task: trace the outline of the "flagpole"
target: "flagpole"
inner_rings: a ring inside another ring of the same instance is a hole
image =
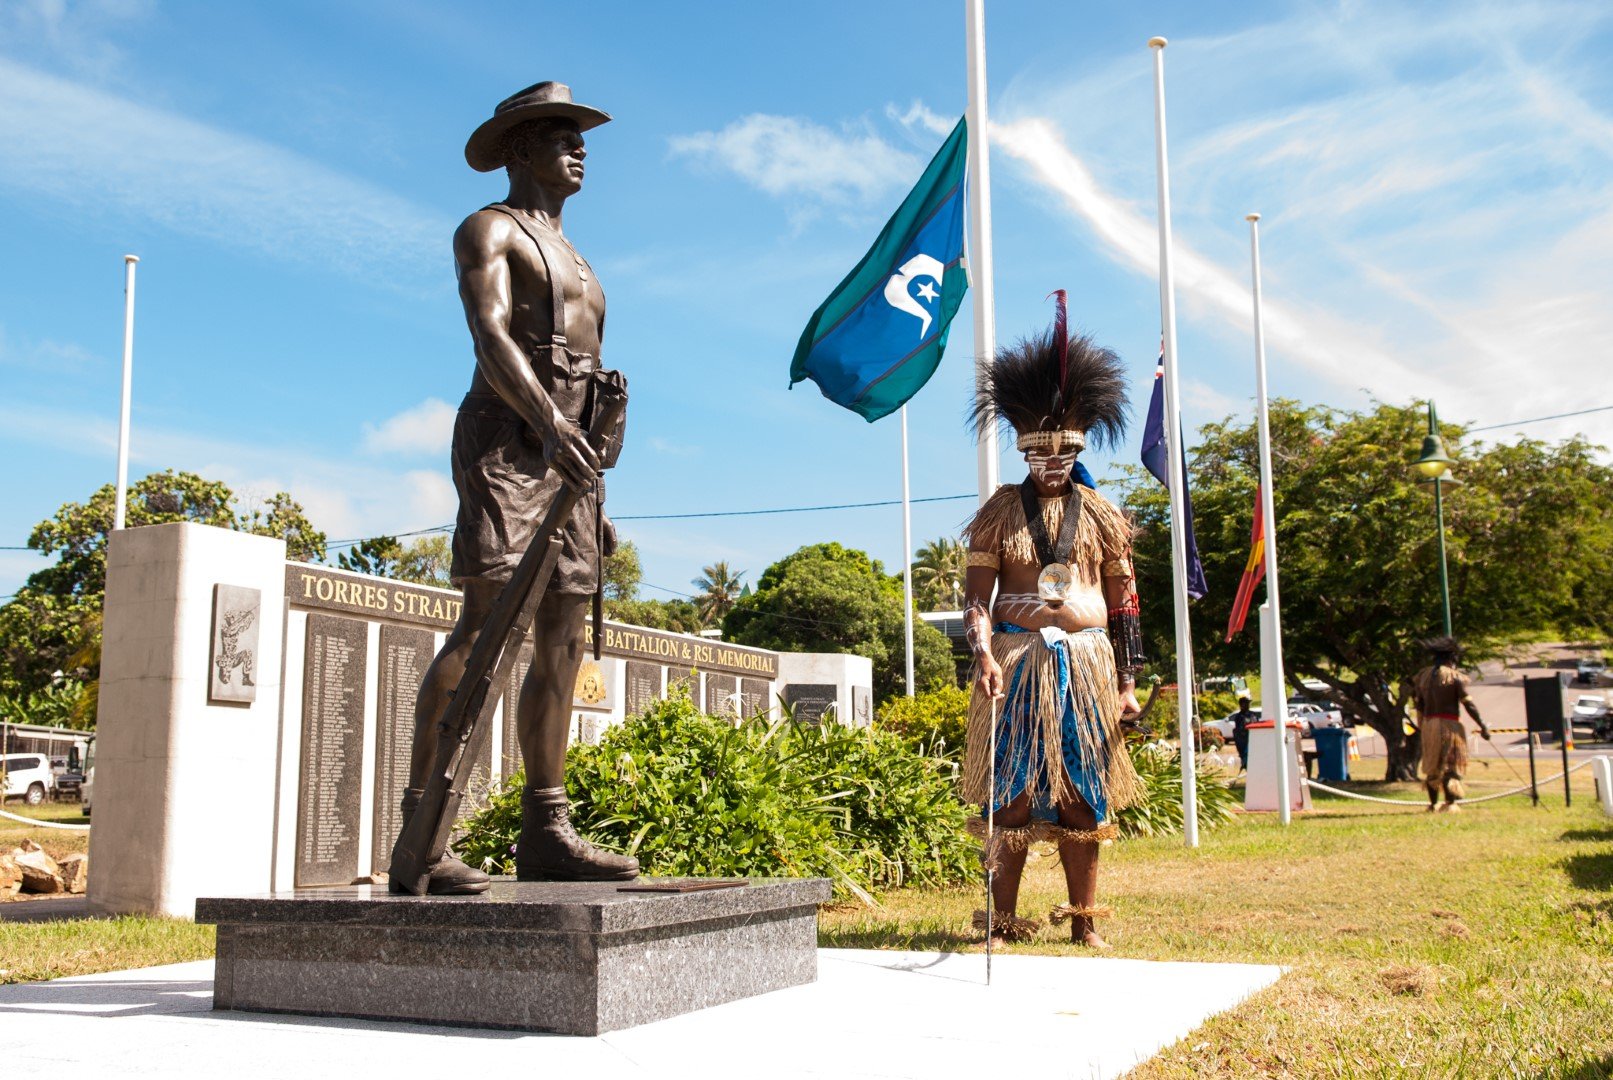
[[[1277,551],[1266,368],[1263,328],[1258,212],[1246,215],[1250,229],[1255,358],[1257,389],[1261,501],[1266,586],[1271,622],[1271,667],[1278,680],[1278,687],[1262,689],[1263,710],[1274,722],[1277,735],[1279,821],[1286,826],[1291,822],[1291,800],[1288,785],[1287,719],[1285,671],[1283,661],[1280,607],[1277,571]]]
[[[967,112],[968,144],[968,174],[970,195],[969,260],[973,292],[974,351],[977,375],[992,363],[995,355],[995,313],[990,193],[984,0],[966,0],[966,23],[968,98]],[[979,435],[977,447],[977,479],[981,506],[995,492],[999,483],[999,454],[996,425],[989,425]]]
[[[912,568],[911,504],[910,499],[908,425],[908,412],[905,404],[900,408],[901,422],[902,470],[903,564],[906,667],[906,693],[909,698],[915,696],[914,677],[914,638]]]
[[[113,529],[120,530],[125,527],[126,512],[132,377],[132,355],[136,265],[140,259],[135,254],[124,255],[126,272],[125,281],[125,312],[122,379]]]
[[[1194,689],[1187,588],[1185,501],[1185,449],[1181,444],[1176,331],[1165,110],[1163,51],[1168,41],[1163,37],[1153,37],[1148,43],[1154,54],[1157,186],[1159,209],[1160,286],[1165,359],[1164,386],[1164,432],[1168,473],[1173,482],[1168,485],[1172,547],[1172,576],[1175,622],[1184,837],[1187,848],[1198,847],[1196,772],[1196,745],[1193,728]]]

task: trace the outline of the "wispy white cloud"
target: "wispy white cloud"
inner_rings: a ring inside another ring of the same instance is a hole
[[[922,100],[915,99],[905,110],[894,104],[887,104],[885,111],[887,118],[913,133],[923,132],[929,135],[947,135],[952,131],[957,122],[955,118],[944,117],[930,110]]]
[[[658,436],[652,436],[647,441],[649,449],[655,453],[661,455],[684,458],[699,456],[703,452],[701,447],[671,440]]]
[[[772,196],[805,196],[830,205],[869,201],[912,181],[922,163],[916,156],[892,145],[865,124],[849,124],[837,130],[796,117],[752,113],[719,130],[676,136],[669,141],[673,155],[693,159],[696,164],[723,168]]]
[[[455,223],[390,192],[273,144],[126,99],[96,87],[49,74],[9,59],[0,60],[0,186],[92,215],[121,214],[176,232],[413,290],[447,272],[446,244]]]
[[[1433,394],[1449,418],[1491,423],[1585,407],[1585,361],[1613,350],[1613,119],[1593,102],[1607,98],[1600,60],[1576,48],[1613,19],[1613,9],[1590,3],[1398,5],[1362,2],[1296,9],[1290,17],[1220,37],[1172,39],[1169,61],[1177,281],[1185,317],[1184,354],[1202,330],[1247,342],[1250,318],[1244,212],[1261,210],[1268,342],[1276,365],[1302,364],[1319,382],[1318,397],[1350,405],[1365,392],[1393,402]],[[1005,93],[993,139],[1121,266],[1149,276],[1157,275],[1148,58],[1139,53],[1073,81],[1041,73],[1017,78]],[[1579,419],[1527,429],[1541,438],[1597,428]]]
[[[0,5],[0,42],[26,42],[33,56],[47,55],[56,62],[90,79],[103,79],[121,69],[125,58],[124,52],[113,39],[118,31],[149,16],[155,8],[154,0],[4,0]]]
[[[446,454],[450,446],[456,414],[454,407],[436,398],[430,398],[377,424],[366,423],[364,427],[363,444],[365,450],[373,454],[399,454],[412,456]]]
[[[146,423],[137,415],[131,433],[131,477],[139,477],[145,471],[169,468],[188,470],[228,484],[245,506],[286,490],[303,505],[314,525],[334,539],[407,531],[452,522],[458,504],[453,485],[442,469],[394,468],[362,462],[334,447],[321,452],[279,442],[264,433],[242,431],[238,440],[201,436]],[[110,464],[116,448],[116,423],[99,415],[0,403],[0,428],[9,440],[72,455],[94,457]]]
[[[0,365],[50,371],[81,371],[101,363],[103,359],[76,342],[45,339],[41,340],[13,339],[0,326]]]

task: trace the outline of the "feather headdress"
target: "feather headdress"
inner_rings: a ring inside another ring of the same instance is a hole
[[[978,435],[1000,420],[1012,426],[1018,435],[1018,449],[1082,450],[1090,439],[1096,445],[1116,446],[1126,433],[1128,401],[1123,363],[1114,351],[1099,346],[1087,335],[1068,335],[1065,291],[1057,290],[1055,324],[1043,333],[998,350],[993,365],[978,374],[971,419]]]

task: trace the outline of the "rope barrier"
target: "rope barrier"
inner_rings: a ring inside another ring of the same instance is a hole
[[[26,824],[40,827],[76,831],[88,831],[92,826],[49,822],[21,816],[0,810],[0,816]]]
[[[1309,787],[1342,797],[1385,804],[1420,808],[1428,805],[1425,801],[1385,798],[1342,790],[1307,778],[1301,778],[1301,782]],[[1458,801],[1464,805],[1486,802],[1529,792],[1532,786],[1526,784],[1515,789],[1474,798],[1464,798]],[[1566,772],[1559,772],[1553,775],[1539,779],[1535,787],[1542,786],[1564,776]],[[1595,759],[1588,759],[1569,768],[1566,773],[1573,773],[1592,764]]]

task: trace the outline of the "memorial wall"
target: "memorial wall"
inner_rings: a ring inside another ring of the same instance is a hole
[[[191,523],[118,530],[110,537],[97,742],[97,826],[91,836],[90,906],[107,913],[152,912],[189,918],[198,895],[241,894],[369,880],[385,869],[400,822],[398,807],[408,778],[416,694],[437,651],[461,612],[458,593],[285,560],[284,542]],[[597,662],[590,647],[573,690],[572,739],[595,743],[608,728],[682,688],[700,709],[718,716],[752,716],[789,703],[802,721],[871,722],[872,669],[869,660],[853,655],[778,653],[606,621]],[[494,718],[486,759],[475,764],[465,803],[471,809],[498,783],[521,767],[513,705],[532,660],[529,647],[516,664]]]
[[[286,625],[282,719],[280,829],[276,844],[275,887],[346,884],[384,871],[400,824],[398,807],[408,776],[416,694],[430,663],[460,613],[458,593],[302,563],[285,564]],[[587,627],[588,652],[574,688],[572,739],[595,743],[609,726],[682,689],[699,708],[718,716],[750,716],[773,708],[782,688],[780,653],[606,621],[599,660],[592,659],[593,625]],[[522,766],[511,710],[531,662],[530,648],[518,660],[494,720],[488,760],[476,763],[465,804],[473,809],[501,779]],[[802,716],[816,722],[832,704],[837,686],[816,686]]]

